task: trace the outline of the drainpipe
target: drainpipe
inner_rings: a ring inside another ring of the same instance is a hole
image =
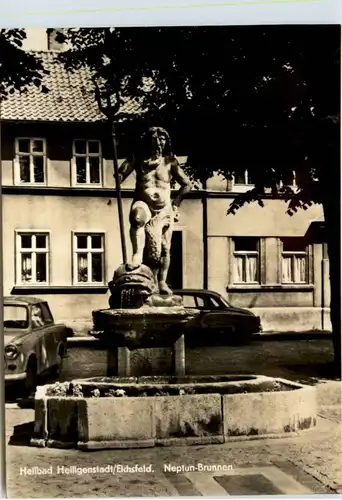
[[[203,289],[208,289],[208,219],[207,186],[207,180],[203,180],[203,189],[204,189],[202,197],[203,213],[203,230],[202,228],[203,236]]]
[[[325,300],[324,296],[325,292],[324,273],[324,243],[322,243],[322,254],[321,267],[320,272],[321,270],[321,329],[324,330],[324,314]]]
[[[0,95],[0,195],[1,197],[2,185],[2,149],[2,135],[1,124],[2,118],[1,114],[2,110],[2,100]],[[0,267],[0,283],[4,283],[3,280],[3,252],[2,231],[0,231],[0,246],[1,250]],[[6,478],[6,468],[5,461],[1,459],[0,468],[0,480],[2,484],[5,484]],[[4,436],[5,428],[5,418],[2,418],[0,425],[0,433]],[[3,401],[5,398],[4,390],[5,384],[1,382],[0,396]],[[0,348],[3,353],[4,347],[4,337],[5,336],[1,335],[0,344]],[[3,304],[3,296],[4,290],[2,285],[0,288],[0,303]],[[6,453],[4,441],[3,439],[0,446],[0,452]],[[2,218],[3,203],[0,203],[0,221],[4,221],[3,216]],[[0,311],[0,324],[2,323],[3,315]],[[2,374],[1,381],[2,382],[4,381]]]

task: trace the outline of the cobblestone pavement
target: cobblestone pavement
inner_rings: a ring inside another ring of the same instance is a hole
[[[333,358],[332,353],[332,342],[330,338],[321,339],[283,340],[257,340],[248,345],[238,346],[215,346],[196,348],[186,348],[186,372],[190,375],[207,374],[246,373],[257,373],[263,375],[283,377],[292,380],[311,383],[315,377],[324,378],[329,377],[327,369]],[[104,349],[91,349],[86,345],[80,346],[76,345],[69,348],[62,375],[62,380],[69,380],[75,378],[106,375],[107,354]]]

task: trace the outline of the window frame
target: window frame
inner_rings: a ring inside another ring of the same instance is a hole
[[[197,307],[196,297],[195,294],[184,294],[183,296],[182,294],[183,304],[186,309],[196,309]],[[188,298],[192,299],[193,303],[193,305],[187,305],[186,303]]]
[[[26,310],[26,316],[25,325],[22,327],[17,327],[17,326],[14,328],[19,328],[20,330],[24,330],[29,328],[30,324],[30,313],[29,306],[25,304],[3,304],[3,328],[6,329],[6,328],[10,330],[11,329],[15,327],[9,327],[5,325],[6,320],[7,321],[11,321],[12,320],[7,320],[5,319],[6,315],[5,311],[9,308],[21,308]]]
[[[280,188],[285,187],[283,186],[289,187],[295,190],[299,189],[298,188],[297,179],[296,171],[294,170],[292,171],[293,175],[293,180],[292,184],[284,184],[284,183],[281,179],[279,182],[279,186]]]
[[[230,190],[234,192],[245,192],[253,188],[256,185],[253,183],[248,183],[249,178],[248,169],[245,169],[244,174],[246,183],[236,183],[235,178],[237,176],[233,175],[232,176],[231,188]]]
[[[88,287],[100,286],[106,284],[106,250],[105,252],[106,233],[103,231],[91,231],[72,231],[72,282],[73,286]],[[89,273],[89,268],[91,271],[91,256],[94,252],[102,255],[102,281],[89,281],[89,277],[92,273]],[[87,253],[87,264],[88,280],[85,282],[78,281],[78,266],[77,255],[80,253]],[[92,236],[101,236],[101,242],[102,244],[100,249],[94,249],[89,245],[89,241]],[[78,248],[77,243],[77,236],[87,236],[87,248]]]
[[[45,287],[51,285],[51,234],[50,230],[43,230],[21,229],[15,231],[15,280],[16,286],[27,287]],[[22,260],[21,255],[24,253],[30,253],[32,258],[32,276],[36,280],[28,281],[24,281],[22,278]],[[32,257],[33,253],[36,256],[37,253],[42,253],[46,254],[46,281],[37,281],[36,258]],[[35,240],[35,244],[29,248],[22,248],[21,243],[21,235],[31,235]],[[46,247],[42,249],[36,247],[36,236],[42,235],[46,236]]]
[[[242,239],[246,237],[241,236],[237,236],[232,238],[233,261],[232,278],[232,284],[235,286],[259,286],[261,283],[261,257],[260,253],[261,247],[261,238],[255,237],[253,236],[249,238],[255,238],[257,243],[257,250],[235,250],[235,243],[237,239]],[[257,256],[256,272],[257,271],[257,281],[236,281],[236,256],[244,257],[243,272],[245,280],[246,278],[246,263],[248,256]]]
[[[46,138],[40,137],[16,137],[14,141],[14,152],[15,156],[14,161],[14,184],[24,186],[47,186],[47,143]],[[20,156],[28,156],[30,160],[30,181],[28,182],[21,181],[20,176]],[[44,182],[34,182],[34,167],[32,159],[34,157],[43,157],[43,168]],[[20,152],[19,147],[19,141],[28,139],[29,143],[29,153]],[[42,141],[43,145],[43,152],[32,152],[32,145],[33,141]]]
[[[305,244],[305,250],[302,251],[298,250],[288,251],[284,250],[284,241],[283,241],[285,237],[280,238],[280,264],[281,262],[280,277],[281,285],[285,286],[288,285],[301,285],[310,284],[310,274],[311,276],[310,269],[310,246]],[[305,281],[283,281],[283,260],[284,256],[291,257],[291,274],[294,279],[294,260],[296,256],[305,256]],[[287,239],[294,238],[301,238],[296,236],[294,237],[286,237]]]
[[[72,159],[71,163],[72,167],[72,186],[75,187],[96,188],[103,187],[103,166],[102,145],[101,140],[97,139],[83,138],[73,138],[72,145]],[[90,183],[90,171],[89,158],[94,157],[99,158],[99,183]],[[81,183],[77,182],[77,164],[76,157],[82,157],[86,159],[86,183]],[[85,141],[86,145],[86,153],[82,154],[80,153],[76,153],[76,141]],[[89,142],[97,142],[99,147],[99,153],[89,153]]]
[[[41,303],[35,303],[37,304],[32,304],[30,308],[31,312],[30,319],[31,324],[31,328],[34,330],[40,330],[44,328],[50,324],[46,324],[43,315],[43,311],[41,305]],[[34,321],[34,317],[36,317],[33,313],[34,309],[40,310],[39,311],[39,317],[38,317],[40,321],[38,323]]]

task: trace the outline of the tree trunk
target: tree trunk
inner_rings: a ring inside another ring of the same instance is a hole
[[[323,205],[326,229],[327,244],[328,248],[330,284],[331,292],[330,309],[330,313],[332,328],[334,355],[334,371],[337,376],[341,376],[341,291],[340,268],[340,211],[336,205],[339,205],[339,201],[334,200],[334,195],[330,199],[323,200]]]

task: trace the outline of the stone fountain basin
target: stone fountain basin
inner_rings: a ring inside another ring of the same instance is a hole
[[[117,345],[124,345],[130,347],[131,349],[145,347],[169,347],[173,345],[184,332],[184,329],[190,320],[196,317],[201,312],[196,309],[186,309],[182,306],[165,307],[157,306],[144,306],[139,308],[123,309],[106,309],[93,311],[93,322],[95,327],[90,331],[91,335],[110,344]]]
[[[222,443],[237,440],[291,436],[316,425],[317,409],[315,388],[283,379],[260,376],[238,376],[168,377],[112,378],[100,377],[83,380],[76,380],[71,383],[82,387],[83,396],[69,396],[49,395],[54,384],[38,387],[35,398],[35,425],[31,445],[42,447],[75,448],[85,450],[150,447],[161,445]],[[111,390],[115,392],[119,388],[125,391],[126,397],[103,396]],[[93,389],[98,389],[101,397],[90,397]]]

